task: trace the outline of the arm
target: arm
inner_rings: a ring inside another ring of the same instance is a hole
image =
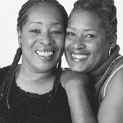
[[[100,106],[98,116],[98,122],[101,123],[122,123],[123,121],[123,68],[121,68],[112,78],[109,83],[107,87],[105,96]]]
[[[87,84],[89,81],[88,77],[86,75],[74,72],[70,71],[72,70],[69,70],[65,71],[62,75],[61,80],[62,84],[66,91],[68,98],[69,105],[70,107],[71,115],[73,123],[96,123],[95,119],[92,112],[88,99],[86,93],[86,89],[85,89]]]

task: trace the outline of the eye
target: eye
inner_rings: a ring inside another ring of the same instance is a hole
[[[73,32],[68,31],[66,34],[68,36],[75,36],[75,33]]]
[[[88,34],[83,36],[85,37],[83,38],[87,39],[91,39],[96,37],[96,35],[94,34]]]
[[[38,29],[33,29],[29,31],[36,34],[38,34],[42,32]]]
[[[51,34],[62,34],[64,32],[61,30],[55,30],[51,31]]]

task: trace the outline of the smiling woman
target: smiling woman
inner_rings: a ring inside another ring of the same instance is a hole
[[[73,75],[71,80],[67,82],[62,81],[62,76],[64,72],[61,68],[61,58],[63,54],[64,49],[66,29],[68,20],[68,16],[66,11],[62,5],[58,1],[54,0],[29,0],[23,4],[18,14],[17,23],[17,34],[19,47],[18,48],[13,61],[11,65],[4,67],[0,67],[0,123],[32,123],[79,123],[81,121],[75,118],[78,117],[78,113],[75,112],[76,106],[77,105],[73,105],[71,99],[78,98],[78,94],[74,93],[76,94],[69,93],[69,89],[64,85],[70,85],[68,83],[74,80],[81,82],[79,78],[84,77],[86,80],[86,76],[81,74],[76,74],[72,72]],[[19,65],[20,56],[22,60]]]
[[[0,17],[1,15],[0,28],[1,26],[0,34],[2,34],[1,37],[1,44],[3,45],[0,45],[0,53],[1,59],[0,66],[5,66],[11,63],[12,59],[13,59],[13,55],[15,52],[16,48],[18,45],[17,40],[17,36],[14,36],[17,34],[16,27],[16,18],[18,13],[17,13],[22,4],[27,0],[16,1],[18,0],[7,1],[9,0],[1,0],[0,3]],[[118,43],[120,46],[120,53],[123,54],[123,44],[122,40],[123,24],[122,25],[123,19],[122,13],[123,9],[122,10],[123,1],[121,0],[119,1],[115,0],[115,3],[117,8],[118,26]],[[62,3],[62,4],[66,9],[69,14],[73,6],[73,3],[77,0],[71,0],[70,2],[67,0],[57,0]],[[62,65],[64,67],[68,66],[66,62],[64,57],[63,56]]]
[[[118,44],[121,45],[121,54],[123,53],[122,30],[123,26],[122,25],[122,10],[123,1],[116,1],[115,0],[118,12],[118,42],[115,46],[116,36],[113,32],[112,40],[104,40],[108,39],[106,35],[111,33],[113,31],[105,32],[102,28],[101,18],[95,12],[91,12],[97,7],[99,10],[98,6],[94,7],[91,11],[75,11],[75,13],[71,15],[68,23],[66,43],[66,56],[70,66],[73,71],[69,70],[62,72],[61,65],[61,59],[64,47],[67,22],[68,17],[64,7],[65,7],[69,14],[73,5],[76,0],[59,0],[64,6],[60,4],[55,0],[19,0],[21,1],[14,0],[10,1],[6,0],[1,0],[0,9],[0,18],[1,16],[0,25],[1,29],[0,32],[1,36],[0,55],[1,56],[0,65],[0,123],[12,123],[16,122],[27,123],[36,123],[40,122],[51,123],[80,123],[87,119],[89,123],[94,123],[98,120],[102,121],[106,123],[109,119],[111,123],[115,122],[116,123],[123,121],[122,110],[123,99],[122,94],[122,80],[123,82],[122,74],[122,56],[119,55],[119,49]],[[62,67],[68,66],[63,57]],[[13,56],[18,45],[19,43],[19,47],[13,61]],[[111,76],[105,81],[104,81],[111,71],[112,71]],[[91,79],[91,83],[86,75],[82,74],[84,73],[88,74]],[[105,10],[112,10],[112,5]],[[93,0],[99,2],[109,0]],[[14,61],[10,66],[2,67],[9,64]],[[107,49],[112,45],[113,50]],[[90,0],[79,0],[87,2]],[[103,63],[107,60],[105,64],[101,65],[102,61]],[[22,59],[19,65],[20,56]],[[112,3],[112,0],[108,3]],[[19,19],[16,19],[17,15]],[[116,26],[116,23],[112,25]],[[17,31],[17,37],[15,35]],[[116,78],[113,78],[114,74]],[[96,91],[96,94],[92,94]],[[95,96],[95,98],[91,97]]]
[[[61,68],[61,57],[63,53],[65,38],[65,31],[66,29],[68,16],[64,8],[60,3],[55,0],[29,0],[23,4],[18,14],[17,23],[18,40],[19,46],[16,53],[15,57],[11,65],[6,67],[0,68],[0,123],[12,123],[16,122],[27,123],[27,122],[32,123],[44,122],[47,123],[72,123],[72,120],[68,103],[66,91],[62,86],[60,82]],[[22,61],[19,65],[18,63],[21,56],[22,56]]]
[[[119,52],[119,47],[120,47],[117,43],[117,15],[116,13],[117,9],[115,5],[113,0],[78,0],[74,5],[74,6],[69,17],[68,22],[66,34],[65,49],[65,54],[66,58],[71,70],[86,74],[90,77],[90,80],[87,84],[87,81],[83,82],[84,76],[80,85],[77,81],[72,81],[71,87],[73,89],[69,89],[69,93],[78,94],[78,101],[73,98],[70,99],[73,105],[77,104],[78,109],[77,108],[73,111],[79,114],[77,118],[86,123],[121,123],[123,120],[123,94],[122,96],[123,90],[123,56]],[[66,78],[70,77],[69,76],[70,72],[66,70]]]

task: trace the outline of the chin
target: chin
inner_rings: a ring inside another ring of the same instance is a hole
[[[75,65],[74,67],[74,65],[70,65],[71,70],[74,71],[79,72],[83,72],[83,69],[79,66]]]

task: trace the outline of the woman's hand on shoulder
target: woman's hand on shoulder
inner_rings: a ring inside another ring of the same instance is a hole
[[[67,68],[68,69],[64,69],[62,72],[60,80],[62,85],[64,89],[68,88],[75,89],[73,88],[78,88],[82,86],[84,87],[88,85],[89,81],[89,77],[85,74],[78,72],[72,71],[71,69]]]

